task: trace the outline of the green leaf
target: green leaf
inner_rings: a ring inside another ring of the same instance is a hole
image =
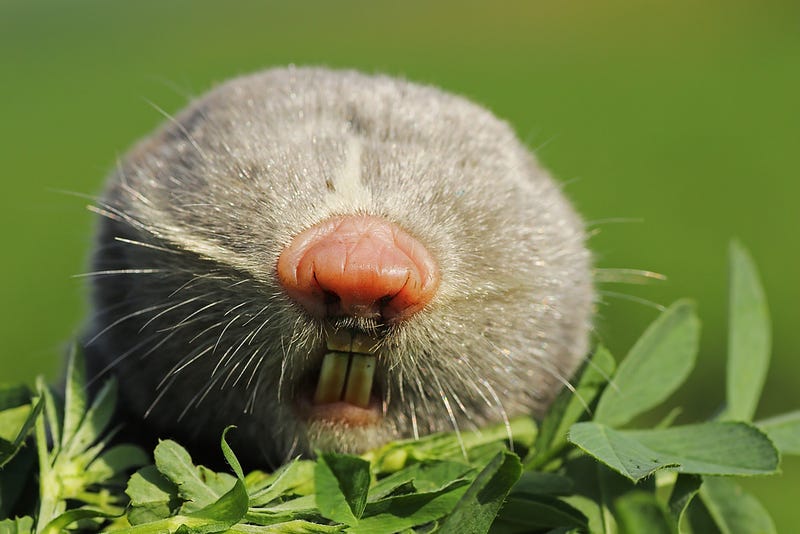
[[[216,501],[201,509],[188,515],[193,518],[201,518],[224,524],[227,528],[237,523],[243,519],[248,509],[249,501],[246,489],[244,483],[241,479],[236,479],[233,487]]]
[[[29,387],[23,384],[22,384],[2,384],[0,387],[0,411],[18,407],[27,404],[31,404],[32,393]]]
[[[48,430],[51,436],[51,453],[54,458],[60,451],[64,411],[62,402],[56,398],[42,376],[36,378],[36,386],[37,394],[44,399],[44,412]]]
[[[598,346],[592,358],[585,363],[581,372],[576,386],[572,389],[564,388],[560,393],[546,415],[542,423],[534,445],[533,453],[525,462],[525,468],[529,469],[542,466],[557,453],[566,443],[567,433],[571,425],[579,420],[588,410],[591,404],[613,374],[615,367],[615,360],[609,351],[603,346]]]
[[[86,450],[89,446],[100,438],[110,422],[115,410],[116,404],[117,387],[116,380],[112,379],[104,384],[98,392],[89,408],[84,415],[77,412],[78,405],[83,409],[86,405],[83,399],[78,400],[79,394],[73,393],[72,399],[78,403],[74,405],[70,404],[69,396],[65,404],[65,430],[62,440],[62,450],[65,455],[70,458],[74,457]],[[77,420],[82,415],[77,426],[70,434],[66,432],[68,420]]]
[[[232,533],[253,534],[333,534],[344,532],[344,527],[340,525],[324,525],[303,520],[294,520],[285,522],[263,526],[245,524],[236,525],[228,531]]]
[[[738,242],[733,241],[730,248],[730,290],[727,373],[726,390],[727,406],[723,418],[737,420],[750,421],[755,413],[764,383],[769,362],[771,342],[771,329],[766,299],[753,261],[746,249]]]
[[[524,471],[519,479],[512,489],[511,494],[514,495],[524,494],[529,495],[567,495],[571,493],[574,486],[572,479],[562,475],[554,473],[535,471]]]
[[[757,423],[757,425],[762,431],[766,432],[775,445],[782,454],[800,455],[800,410],[793,412],[770,418]]]
[[[356,524],[364,512],[367,500],[367,495],[371,479],[369,462],[355,456],[331,453],[318,455],[315,471],[316,501],[320,512],[323,516],[336,522],[343,523],[351,526]]]
[[[86,508],[78,508],[66,511],[57,516],[42,528],[37,531],[42,534],[59,534],[65,531],[68,526],[77,521],[89,519],[107,519],[117,517],[117,515],[97,510]]]
[[[700,496],[708,511],[718,527],[723,534],[750,534],[754,533],[771,534],[776,532],[775,527],[768,513],[755,497],[745,492],[730,479],[715,477],[705,477],[700,490]]]
[[[77,345],[73,344],[68,355],[65,385],[64,417],[61,435],[61,446],[65,449],[77,432],[86,411],[87,400],[86,395],[86,388],[85,365],[82,353],[78,350]]]
[[[34,479],[37,473],[34,468],[36,463],[36,454],[33,448],[23,448],[0,470],[0,517],[5,518],[9,517],[13,510],[24,511],[33,511],[29,508],[20,510],[17,502],[26,488]]]
[[[678,534],[677,525],[664,507],[651,492],[635,491],[626,494],[615,500],[614,505],[615,516],[617,520],[620,534],[639,534],[643,533],[654,534]]]
[[[682,532],[689,534],[722,534],[713,518],[711,516],[702,499],[698,497],[691,501],[685,514],[681,524]]]
[[[634,481],[641,480],[659,469],[672,468],[685,473],[719,475],[754,475],[775,473],[778,465],[778,454],[768,437],[750,424],[729,422],[714,422],[655,430],[633,430],[619,431],[592,421],[574,424],[570,431],[570,441],[614,470]]]
[[[181,514],[155,521],[138,523],[127,529],[115,530],[115,532],[130,534],[160,534],[168,532],[184,532],[194,534],[199,534],[217,532],[226,532],[245,517],[248,505],[247,492],[243,481],[231,476],[234,481],[233,487],[218,499],[201,509],[188,514]]]
[[[354,534],[364,533],[389,532],[399,532],[432,522],[440,519],[452,511],[454,507],[468,488],[468,481],[456,481],[439,491],[428,493],[417,493],[390,497],[367,505],[365,512],[359,523],[347,531]]]
[[[381,479],[369,490],[368,501],[373,502],[398,494],[405,488],[410,488],[410,492],[418,492],[423,493],[439,491],[456,481],[461,481],[470,474],[473,479],[477,471],[469,465],[462,462],[447,460],[437,461],[429,460],[408,467]]]
[[[588,524],[586,516],[577,509],[559,499],[547,495],[529,496],[515,496],[511,495],[502,507],[497,518],[497,522],[506,525],[506,529],[515,532],[529,532],[539,529],[562,527],[573,527],[585,529]]]
[[[700,323],[690,302],[682,300],[675,303],[656,319],[634,345],[619,367],[610,385],[605,390],[597,406],[594,421],[613,427],[622,426],[638,415],[661,403],[682,384],[694,366],[699,341]]]
[[[509,492],[520,476],[522,471],[522,466],[518,457],[512,453],[506,452],[499,454],[481,471],[456,505],[452,512],[443,522],[440,527],[440,532],[457,534],[466,533],[478,533],[487,532]]]
[[[248,488],[250,495],[251,507],[258,507],[266,505],[281,496],[298,493],[298,486],[306,486],[313,482],[315,462],[307,460],[295,460],[280,468],[277,472],[263,480],[257,485]]]
[[[7,519],[0,521],[0,534],[30,534],[33,530],[33,517],[25,516],[23,517],[19,517],[12,519]]]
[[[4,440],[8,442],[12,442],[16,439],[29,416],[31,409],[31,405],[28,404],[10,408],[0,411],[0,439]]]
[[[677,523],[679,527],[690,504],[698,492],[702,483],[702,479],[700,476],[685,474],[679,474],[673,487],[668,504],[670,512]]]
[[[462,444],[469,454],[469,463],[476,466],[482,462],[481,452],[488,452],[479,448],[485,445],[495,445],[507,439],[510,431],[515,441],[524,445],[534,442],[537,430],[536,423],[528,416],[515,417],[509,421],[509,428],[503,423],[494,425],[472,432],[462,432],[460,441],[454,432],[433,434],[417,439],[403,440],[389,443],[377,449],[365,453],[362,458],[371,462],[374,474],[393,473],[408,464],[428,460],[442,460],[446,459],[463,460]]]
[[[130,477],[125,492],[130,498],[130,508],[128,514],[128,519],[132,526],[167,518],[177,510],[181,502],[178,496],[178,488],[161,474],[155,466],[148,466],[139,470]]]
[[[217,501],[220,497],[231,489],[236,478],[225,473],[216,473],[202,466],[195,466],[188,452],[174,441],[168,440],[163,440],[156,447],[154,453],[156,467],[164,476],[178,487],[180,497],[186,501],[181,508],[181,513],[189,513],[205,507]]]
[[[226,440],[227,433],[232,429],[237,428],[234,426],[229,426],[224,429],[221,440],[221,447],[226,460],[233,470],[239,480],[244,480],[244,474],[241,465]]]
[[[32,409],[28,406],[26,410],[12,409],[14,413],[12,418],[16,427],[16,432],[8,433],[9,441],[4,440],[0,441],[0,468],[4,467],[20,450],[24,444],[26,439],[33,429],[44,405],[43,399],[39,398],[35,403]]]

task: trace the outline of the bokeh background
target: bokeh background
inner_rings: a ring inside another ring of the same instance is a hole
[[[466,95],[505,117],[558,178],[596,233],[591,241],[598,266],[647,269],[666,274],[668,281],[644,286],[605,284],[606,296],[598,311],[598,335],[620,357],[658,312],[637,298],[665,305],[684,295],[696,299],[704,325],[701,360],[688,385],[678,394],[683,423],[711,416],[723,399],[726,340],[726,264],[729,238],[739,237],[750,249],[762,272],[774,323],[774,357],[759,415],[764,416],[800,407],[800,332],[797,309],[800,298],[800,236],[798,154],[800,150],[800,2],[764,0],[710,0],[527,2],[208,1],[0,0],[0,225],[2,240],[0,330],[0,382],[31,381],[37,373],[55,379],[64,346],[78,329],[87,307],[84,280],[72,276],[85,270],[93,222],[85,199],[64,192],[94,194],[125,149],[164,120],[149,101],[172,113],[219,81],[275,64],[324,65],[400,75]],[[748,480],[746,487],[762,499],[782,532],[796,531],[800,493],[800,460],[787,457],[782,478]]]

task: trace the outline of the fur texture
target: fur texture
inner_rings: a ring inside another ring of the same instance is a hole
[[[274,69],[232,80],[211,91],[134,148],[113,172],[98,210],[102,215],[93,262],[94,316],[84,337],[91,374],[118,374],[125,411],[155,434],[176,436],[190,443],[217,443],[222,429],[232,423],[250,461],[273,465],[316,448],[358,452],[392,440],[438,431],[470,429],[526,412],[540,415],[586,354],[594,296],[583,224],[553,181],[517,139],[509,126],[475,104],[437,89],[387,77],[315,68]],[[306,422],[296,416],[294,399],[307,394],[324,350],[323,325],[290,300],[276,280],[276,259],[295,234],[332,216],[349,213],[373,214],[391,220],[419,240],[438,260],[442,282],[432,302],[410,320],[395,326],[358,324],[381,337],[377,376],[385,413],[379,426],[357,428]]]

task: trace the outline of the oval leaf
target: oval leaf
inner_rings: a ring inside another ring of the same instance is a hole
[[[570,431],[570,441],[612,469],[636,482],[648,476],[659,469],[674,468],[683,473],[715,475],[759,475],[776,473],[779,455],[769,438],[755,427],[744,423],[716,422],[654,430],[622,431],[592,422],[574,424]]]
[[[735,240],[730,247],[729,281],[730,287],[727,376],[726,387],[727,408],[723,418],[736,420],[751,421],[755,412],[765,380],[770,357],[771,343],[770,322],[765,295],[754,263],[746,249]]]
[[[634,345],[620,366],[611,383],[605,390],[598,404],[594,421],[616,427],[626,424],[637,415],[661,403],[683,383],[693,367],[698,348],[700,329],[700,323],[695,313],[693,303],[683,300],[675,303],[656,319]]]
[[[445,533],[480,533],[488,531],[499,510],[512,487],[520,477],[522,470],[521,462],[517,456],[509,452],[504,452],[498,454],[479,474],[459,501],[452,512],[441,525],[440,532]]]
[[[714,477],[706,477],[700,489],[700,496],[710,515],[721,531],[727,534],[749,534],[754,533],[775,534],[776,530],[771,518],[768,513],[756,498],[742,490],[739,486],[729,479]]]
[[[784,454],[800,455],[800,411],[794,411],[759,422],[757,425],[761,430],[766,432],[783,455]]]
[[[366,506],[367,494],[371,480],[369,467],[370,463],[358,457],[342,454],[328,453],[319,456],[315,470],[316,500],[321,514],[331,520],[349,525],[355,525],[363,513]]]

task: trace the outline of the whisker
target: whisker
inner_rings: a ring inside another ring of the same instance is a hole
[[[169,303],[165,303],[145,308],[128,314],[116,320],[96,334],[86,342],[87,346],[91,344],[114,327],[125,321],[140,315],[166,307]]]
[[[218,363],[217,366],[227,358],[232,361],[236,354],[242,347],[247,341],[250,336],[252,336],[252,332],[245,336],[236,348],[230,355],[229,357],[223,356]],[[224,388],[228,380],[227,377],[221,387]],[[237,365],[237,366],[241,363],[241,359]],[[236,366],[230,371],[235,370]],[[214,371],[216,373],[216,366]],[[233,347],[233,345],[230,346]]]
[[[61,194],[95,202],[101,202],[102,198],[100,196],[88,194],[84,192],[75,191],[58,188],[50,187],[49,186],[44,188],[47,192]]]
[[[87,205],[86,209],[102,217],[122,223],[125,223],[146,233],[152,235],[157,235],[153,228],[148,226],[122,211],[107,204],[101,203],[97,206],[93,205]]]
[[[72,278],[82,278],[100,276],[119,275],[142,274],[154,274],[166,272],[164,269],[148,268],[144,268],[140,269],[123,269],[105,270],[82,273],[72,275]]]
[[[225,323],[224,319],[206,328],[197,334],[191,339],[190,339],[188,343],[191,344],[204,335],[214,329],[219,327]]]
[[[595,228],[602,225],[613,224],[620,224],[641,223],[645,222],[643,218],[633,218],[617,217],[615,218],[608,218],[585,221],[585,226],[588,228]]]
[[[209,296],[213,293],[206,293],[206,294],[193,297],[190,298],[171,306],[166,309],[155,315],[142,325],[142,326],[139,330],[140,333],[145,329],[151,324],[167,313],[191,303]]]
[[[604,296],[627,300],[638,303],[657,310],[660,312],[665,312],[666,307],[652,301],[636,296],[603,289],[598,291],[599,294]]]
[[[409,399],[409,403],[411,412],[411,419],[412,429],[413,435],[415,440],[419,440],[420,436],[417,417],[417,413],[416,406],[413,399]]]
[[[167,378],[178,374],[211,350],[212,346],[209,346],[204,349],[199,348],[180,360],[168,371],[166,375],[157,386],[159,389]]]
[[[468,457],[462,435],[449,399],[446,394],[437,375],[429,365],[427,365],[430,374],[436,383],[440,398],[445,406],[447,413],[455,433],[463,456],[466,461]]]
[[[182,123],[180,123],[177,119],[153,102],[145,98],[146,102],[164,117],[178,128],[187,140],[204,160],[209,161],[209,159],[199,145],[191,135]]]
[[[491,383],[485,379],[480,379],[480,381],[487,390],[494,400],[504,424],[509,442],[509,448],[511,452],[514,452],[514,445],[512,429],[508,415],[500,399]]]
[[[164,396],[177,378],[175,375],[170,380],[168,384],[161,390],[150,404],[146,410],[143,417],[148,418],[150,414],[157,404]]]
[[[213,307],[223,303],[227,301],[227,299],[222,299],[208,304],[193,312],[187,316],[177,324],[159,331],[167,331],[184,325],[190,322],[196,316]],[[202,320],[205,318],[201,317],[194,320]]]
[[[254,361],[259,352],[259,349],[256,349],[250,356],[247,360],[246,365],[242,369],[235,381],[233,383],[231,387],[236,387],[236,386],[242,378],[252,362]]]
[[[100,371],[96,373],[94,377],[87,382],[87,387],[92,385],[100,378],[116,366],[140,349],[155,339],[158,335],[158,333],[154,333],[132,347],[122,354],[118,356],[104,367]]]
[[[216,351],[224,335],[231,325],[243,315],[241,314],[240,314],[236,316],[230,321],[228,323],[223,329],[220,334],[214,347],[214,353],[216,353]]]
[[[177,250],[170,249],[152,244],[116,236],[114,240],[118,242],[155,250],[167,253],[179,255],[181,252]]]
[[[210,279],[214,279],[213,273],[204,273],[198,275],[196,274],[190,279],[181,285],[171,293],[167,298],[171,298],[184,289],[189,287],[200,280]]]
[[[245,386],[245,389],[249,389],[251,385],[252,381],[260,368],[263,361],[265,357],[265,354],[262,354],[254,367],[252,372]],[[262,343],[256,350],[254,355],[261,351],[263,347],[264,343]]]
[[[594,281],[602,283],[618,283],[641,284],[646,284],[654,281],[663,281],[668,280],[666,276],[662,274],[650,271],[644,270],[620,268],[596,268],[594,271]]]

